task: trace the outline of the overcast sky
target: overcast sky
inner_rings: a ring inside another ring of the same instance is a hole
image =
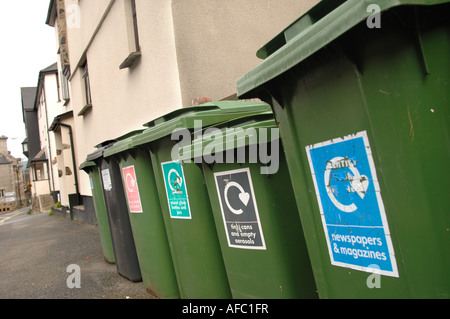
[[[26,137],[21,108],[21,100],[20,87],[37,87],[39,71],[56,62],[56,41],[54,28],[45,24],[50,0],[19,0],[8,1],[0,0],[0,38],[1,42],[0,51],[1,70],[0,101],[0,134],[8,137],[8,148],[15,157],[24,158],[21,144]]]

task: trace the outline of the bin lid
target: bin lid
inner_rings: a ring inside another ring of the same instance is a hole
[[[200,105],[176,110],[145,124],[149,128],[141,134],[133,137],[133,145],[137,146],[149,143],[163,137],[171,135],[174,131],[184,129],[195,129],[195,120],[200,120],[203,128],[219,123],[244,116],[263,113],[272,113],[271,107],[267,103],[250,101],[219,101],[215,102],[211,102]]]
[[[86,161],[82,163],[79,167],[80,170],[84,170],[86,172],[90,171],[92,168],[97,166],[95,162],[91,161]]]
[[[110,139],[103,142],[95,146],[98,149],[93,152],[87,156],[86,161],[95,161],[102,157],[106,156],[105,155],[106,150],[113,146],[117,143],[121,141],[125,140],[137,134],[141,133],[144,130],[142,129],[138,130],[135,130],[127,133],[115,139]]]
[[[180,152],[179,160],[188,160],[195,157],[195,152],[200,146],[202,149],[201,155],[211,155],[212,151],[216,152],[219,150],[224,151],[238,147],[241,147],[256,144],[262,141],[257,137],[259,133],[258,129],[264,128],[266,129],[277,128],[276,122],[272,114],[264,113],[223,122],[213,127],[219,130],[207,132],[207,129],[204,129],[200,137],[192,140],[191,144],[181,147]],[[270,129],[267,133],[267,140],[264,142],[270,142],[275,139],[279,138],[279,134],[275,135],[272,135]],[[227,143],[228,139],[232,139],[233,143]],[[231,130],[234,128],[239,130]]]
[[[242,96],[247,93],[275,78],[301,62],[357,25],[372,15],[374,11],[368,8],[374,3],[379,6],[380,11],[385,11],[397,6],[410,5],[434,5],[449,2],[449,0],[380,0],[375,2],[371,0],[322,0],[260,49],[257,53],[258,57],[265,59],[257,67],[240,77],[236,82],[238,96]]]
[[[136,130],[128,133],[118,138],[116,142],[105,150],[103,155],[104,157],[108,157],[124,152],[133,148],[134,148],[132,141],[132,138],[137,135],[143,132],[145,130],[143,129],[139,130]]]
[[[101,146],[101,144],[97,145],[97,150],[86,156],[86,161],[95,161],[103,157],[104,151],[104,150],[113,145],[112,143],[107,145]]]

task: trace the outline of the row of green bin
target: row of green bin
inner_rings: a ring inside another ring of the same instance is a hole
[[[209,103],[172,112],[150,122],[146,128],[101,144],[81,167],[90,175],[105,260],[116,263],[118,272],[132,281],[143,280],[147,289],[160,298],[448,298],[450,294],[449,266],[450,228],[448,187],[450,174],[448,144],[450,45],[447,19],[449,11],[448,1],[428,0],[401,1],[385,0],[380,2],[353,0],[323,0],[257,52],[264,61],[237,81],[238,95],[243,98],[259,98],[267,103],[235,101]]]
[[[113,246],[118,273],[131,280],[138,281],[138,269],[148,291],[161,298],[314,298],[317,294],[296,205],[273,114],[268,104],[261,102],[223,101],[174,111],[146,124],[147,130],[136,131],[100,145],[97,151],[89,155],[82,168],[90,174],[96,211],[99,216],[98,220],[105,257]],[[260,173],[273,165],[278,173],[269,175]],[[215,159],[222,155],[223,161],[205,162],[209,155]],[[114,204],[109,204],[108,192],[117,198]],[[272,164],[268,160],[271,151],[275,156]],[[105,206],[101,209],[102,195]],[[128,216],[129,225],[123,221]],[[248,157],[255,158],[249,163]],[[230,185],[225,193],[226,184]]]

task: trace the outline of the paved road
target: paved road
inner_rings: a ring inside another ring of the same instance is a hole
[[[133,283],[124,278],[117,273],[115,265],[108,264],[103,258],[98,228],[89,224],[68,220],[62,217],[45,214],[31,215],[26,214],[27,208],[0,216],[0,299],[73,299],[153,299],[151,295],[147,293],[142,283]],[[80,267],[80,280],[81,288],[68,289],[67,284],[67,279],[73,272],[67,272],[67,267],[73,263]]]

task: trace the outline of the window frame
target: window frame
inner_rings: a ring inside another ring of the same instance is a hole
[[[92,98],[90,86],[90,81],[88,65],[87,61],[86,60],[82,66],[81,65],[82,72],[82,76],[84,87],[84,91],[85,105],[87,106],[91,106],[92,104]]]

